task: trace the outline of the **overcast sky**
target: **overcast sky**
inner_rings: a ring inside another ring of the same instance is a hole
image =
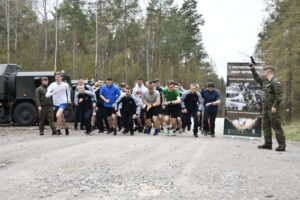
[[[261,31],[263,19],[265,16],[265,0],[198,0],[198,12],[204,15],[205,25],[201,28],[203,36],[203,42],[206,50],[209,55],[215,62],[218,75],[226,79],[227,71],[227,62],[248,62],[249,58],[245,55],[252,55],[258,40],[257,34]],[[148,0],[139,0],[142,10],[145,10],[146,5],[148,4]],[[181,4],[184,0],[175,0],[176,3]],[[59,0],[60,3],[63,0]],[[53,5],[54,0],[52,0]]]
[[[209,55],[214,61],[216,65],[216,70],[219,76],[226,79],[227,71],[227,62],[249,62],[249,55],[252,55],[258,40],[258,34],[262,29],[262,24],[263,20],[266,15],[264,11],[265,9],[265,4],[266,0],[198,0],[198,12],[203,15],[205,22],[204,26],[201,29],[203,37],[203,42],[206,50]],[[145,9],[148,0],[139,0],[142,8]],[[174,0],[178,5],[182,4],[183,0]]]
[[[227,62],[249,62],[249,58],[244,54],[252,55],[258,40],[258,34],[262,29],[262,24],[265,13],[264,11],[265,7],[265,0],[198,0],[198,7],[199,13],[202,13],[206,24],[202,27],[203,41],[205,48],[211,58],[215,61],[217,73],[226,79],[227,69]]]

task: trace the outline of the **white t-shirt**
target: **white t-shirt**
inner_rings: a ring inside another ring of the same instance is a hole
[[[47,89],[46,97],[51,97],[52,95],[53,101],[53,105],[58,106],[62,104],[69,103],[67,102],[71,101],[71,95],[70,88],[68,84],[64,82],[62,82],[59,84],[56,83],[58,82],[52,82]]]
[[[143,92],[144,94],[147,90],[147,89],[143,84],[140,88],[137,84],[133,89],[133,93],[132,91],[133,96],[137,98],[138,99],[139,99],[141,106],[142,104],[142,98]]]

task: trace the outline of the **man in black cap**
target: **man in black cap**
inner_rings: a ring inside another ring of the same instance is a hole
[[[36,89],[35,94],[35,101],[38,109],[39,117],[39,127],[40,135],[44,135],[45,120],[48,120],[50,126],[52,130],[52,134],[54,135],[56,134],[56,130],[54,121],[53,108],[52,98],[50,97],[47,98],[45,95],[46,95],[48,85],[49,81],[47,77],[43,77],[42,76],[41,81],[42,84]]]
[[[280,121],[280,104],[282,100],[282,86],[279,80],[275,76],[275,70],[273,66],[267,65],[264,66],[264,72],[263,77],[259,76],[256,71],[252,62],[250,65],[253,76],[256,81],[261,85],[263,92],[262,104],[263,112],[263,125],[265,144],[257,146],[260,149],[272,149],[272,128],[274,129],[276,136],[277,141],[279,145],[275,150],[278,151],[285,151],[286,147],[286,142],[285,137]]]

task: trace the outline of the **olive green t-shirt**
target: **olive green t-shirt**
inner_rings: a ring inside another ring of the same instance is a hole
[[[178,99],[176,98],[180,96],[179,92],[175,89],[171,92],[167,90],[169,89],[165,89],[164,88],[163,93],[166,99],[166,101],[174,101]]]

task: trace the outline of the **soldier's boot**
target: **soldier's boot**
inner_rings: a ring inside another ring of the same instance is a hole
[[[258,145],[258,149],[266,149],[271,150],[272,149],[272,145],[270,144],[265,143],[262,145]]]
[[[56,135],[56,130],[54,129],[52,129],[52,135]]]
[[[276,151],[285,151],[286,147],[286,146],[279,145],[275,150]]]
[[[44,135],[44,130],[41,130],[39,131],[41,136]]]

